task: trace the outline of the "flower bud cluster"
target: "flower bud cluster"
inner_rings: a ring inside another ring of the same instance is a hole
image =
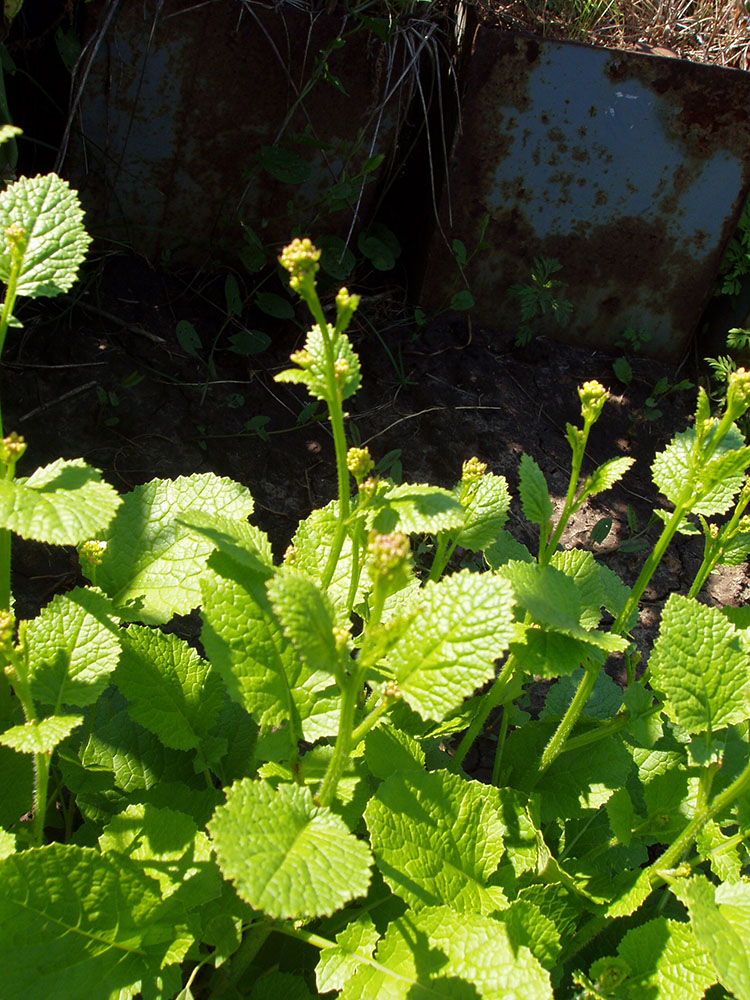
[[[27,445],[23,437],[21,437],[15,432],[12,433],[0,440],[0,461],[4,466],[14,465],[22,456],[26,450]]]
[[[337,321],[336,326],[339,331],[345,330],[349,323],[353,314],[359,305],[360,299],[358,295],[349,293],[347,287],[342,287],[339,291],[335,300],[337,312]]]
[[[609,396],[609,392],[597,380],[591,380],[578,387],[578,393],[581,404],[581,410],[582,416],[585,422],[592,424],[598,420],[604,405]]]
[[[314,359],[308,350],[303,348],[304,349],[297,350],[291,353],[290,357],[290,361],[302,368],[309,368],[312,364]]]
[[[744,368],[739,368],[728,375],[728,398],[727,405],[734,415],[739,416],[747,410],[750,405],[750,373]]]
[[[16,620],[14,615],[9,610],[2,610],[0,613],[0,652],[11,651],[14,643]]]
[[[350,632],[345,626],[334,626],[332,630],[335,644],[337,651],[341,652],[345,649],[350,638]]]
[[[283,249],[279,259],[280,265],[290,273],[290,287],[299,294],[303,296],[314,289],[315,276],[320,266],[318,262],[322,252],[314,246],[309,238],[300,239],[296,238],[287,246]]]
[[[100,565],[107,546],[106,542],[99,540],[89,540],[80,544],[78,548],[80,558],[87,567],[94,567]]]
[[[28,238],[28,232],[24,227],[17,223],[13,223],[4,228],[4,234],[7,245],[13,256],[22,256],[26,249]]]
[[[347,451],[346,462],[348,470],[359,486],[363,484],[363,482],[370,472],[374,467],[374,463],[367,448],[352,447]]]
[[[410,554],[410,541],[408,536],[398,532],[383,534],[372,531],[368,537],[367,553],[372,557],[371,570],[371,575],[390,577],[394,576],[406,567]]]
[[[484,476],[487,470],[487,464],[480,461],[477,457],[473,457],[463,462],[462,469],[462,473],[461,482],[466,483],[471,482]]]

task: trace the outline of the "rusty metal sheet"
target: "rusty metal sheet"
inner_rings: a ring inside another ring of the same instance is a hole
[[[651,339],[643,351],[662,358],[678,358],[685,349],[705,307],[723,250],[732,234],[750,186],[750,74],[668,58],[611,50],[478,28],[463,90],[463,122],[449,166],[451,225],[446,194],[441,205],[442,225],[449,240],[436,233],[429,250],[420,300],[427,306],[438,306],[455,277],[456,269],[446,245],[455,237],[474,247],[485,212],[490,218],[486,238],[491,248],[478,254],[468,273],[479,320],[506,330],[518,327],[518,302],[507,294],[511,286],[528,281],[534,257],[554,258],[563,266],[557,277],[568,284],[563,294],[574,306],[572,321],[563,331],[549,321],[544,335],[604,349],[612,348],[627,327],[647,331]]]
[[[97,48],[97,29],[111,10],[111,0],[97,0],[86,8],[86,39],[96,51],[83,91],[77,125],[63,169],[79,189],[90,222],[97,235],[128,244],[153,259],[179,248],[181,259],[199,259],[203,253],[241,246],[240,218],[255,229],[265,243],[284,245],[293,228],[346,238],[353,216],[365,217],[377,185],[371,178],[360,197],[360,185],[352,182],[342,195],[349,205],[335,213],[319,206],[321,197],[357,174],[368,157],[393,150],[405,91],[392,87],[400,72],[399,52],[384,52],[365,31],[347,37],[340,48],[328,49],[350,26],[343,17],[313,16],[289,6],[272,8],[240,0],[150,0],[120,4]],[[259,167],[258,154],[278,141],[294,155],[287,181]],[[318,70],[321,51],[327,50],[327,80]],[[294,170],[295,156],[309,169]]]

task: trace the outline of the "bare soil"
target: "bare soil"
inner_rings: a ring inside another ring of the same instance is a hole
[[[29,442],[19,475],[60,457],[84,457],[122,493],[147,480],[210,471],[248,485],[256,501],[255,522],[268,533],[280,558],[301,518],[336,495],[333,443],[325,421],[298,422],[308,400],[298,387],[276,384],[272,379],[304,337],[304,323],[277,324],[270,348],[252,357],[231,352],[231,334],[253,318],[226,321],[222,276],[198,278],[155,270],[139,257],[118,255],[97,266],[69,302],[30,303],[21,314],[25,329],[9,333],[1,379],[6,431],[17,430]],[[634,581],[645,553],[631,550],[633,518],[642,531],[659,501],[649,477],[653,456],[689,419],[696,398],[693,389],[666,396],[659,420],[644,419],[644,403],[660,377],[673,383],[697,373],[644,359],[630,359],[635,378],[626,389],[613,375],[611,356],[538,338],[526,349],[514,346],[514,332],[480,328],[465,317],[439,318],[420,330],[404,321],[404,309],[390,294],[364,297],[350,334],[362,361],[363,387],[350,402],[350,431],[379,459],[397,450],[404,480],[452,486],[460,476],[462,462],[475,454],[506,479],[516,496],[518,460],[525,451],[539,463],[559,504],[567,488],[569,449],[564,437],[566,422],[580,422],[577,385],[598,378],[613,394],[591,436],[587,470],[616,455],[632,455],[637,463],[620,485],[595,499],[575,517],[563,540],[566,546],[589,547],[627,582]],[[75,552],[21,542],[14,548],[14,583],[20,617],[31,616],[57,592],[73,586],[79,579]],[[673,590],[687,592],[701,557],[700,539],[677,538],[645,595],[638,641],[648,647],[663,601]],[[750,597],[750,581],[745,565],[712,577],[704,598],[714,603],[740,605]],[[197,358],[180,347],[174,330],[180,318],[193,322],[205,347]],[[514,499],[509,526],[516,537],[534,549],[536,540]],[[612,518],[612,529],[602,544],[591,544],[590,531],[602,518]],[[267,417],[263,438],[244,426],[256,417]],[[652,542],[658,529],[652,527],[643,540]],[[213,341],[213,368],[205,363]]]

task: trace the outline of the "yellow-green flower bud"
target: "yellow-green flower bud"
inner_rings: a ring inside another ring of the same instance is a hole
[[[100,540],[90,540],[80,544],[78,548],[80,558],[84,568],[92,568],[100,565],[105,551],[107,547],[107,543]]]
[[[462,469],[462,482],[467,483],[475,480],[485,475],[487,470],[487,464],[480,461],[477,457],[473,457],[463,462]]]
[[[320,266],[318,262],[322,252],[314,246],[309,238],[300,239],[296,238],[288,246],[284,248],[279,258],[279,262],[290,274],[290,287],[304,298],[311,293],[314,293],[315,283],[315,276]]]
[[[24,227],[17,223],[12,223],[4,229],[6,243],[13,257],[21,257],[25,252],[28,239],[28,232]]]
[[[341,652],[345,649],[350,638],[350,632],[345,626],[334,626],[332,630],[335,644],[337,651]]]
[[[372,576],[394,577],[407,566],[410,555],[410,541],[408,536],[398,532],[383,534],[371,532],[368,539],[367,552],[372,558],[370,570]]]
[[[582,416],[585,422],[592,424],[599,418],[604,404],[609,397],[609,392],[597,381],[591,380],[586,382],[578,388],[578,392],[581,404],[581,410]]]
[[[386,700],[398,700],[401,696],[401,691],[398,683],[394,680],[390,680],[385,683],[383,690],[383,695]]]
[[[373,477],[367,477],[359,486],[360,496],[363,502],[369,501],[375,497],[377,493],[379,482],[377,478]]]
[[[337,312],[337,321],[336,325],[339,331],[345,330],[349,323],[360,302],[360,297],[354,293],[350,295],[347,288],[344,287],[339,290],[335,300]]]
[[[375,467],[368,448],[361,448],[353,447],[348,450],[346,458],[347,468],[359,486],[361,485],[369,473]]]
[[[337,358],[334,363],[334,372],[338,381],[343,380],[350,371],[350,366],[348,361],[343,358]]]
[[[27,446],[24,438],[19,436],[16,432],[13,432],[0,441],[0,461],[6,466],[11,465],[15,465],[25,452]]]
[[[14,643],[16,619],[14,615],[9,610],[2,610],[0,613],[0,652],[11,651]]]
[[[738,525],[739,531],[743,533],[750,532],[750,515],[743,515],[739,520]]]
[[[739,368],[728,375],[728,385],[727,410],[733,414],[733,418],[742,415],[750,406],[750,373],[744,368]]]
[[[717,539],[719,535],[719,525],[714,523],[710,523],[708,527],[709,527],[709,535],[711,539]]]
[[[285,551],[283,558],[283,562],[288,565],[292,565],[296,562],[297,554],[297,550],[294,545],[290,544]]]

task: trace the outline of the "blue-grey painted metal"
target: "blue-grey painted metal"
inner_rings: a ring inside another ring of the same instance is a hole
[[[473,247],[485,212],[490,218],[485,239],[491,247],[477,256],[467,275],[480,319],[507,329],[518,325],[518,300],[508,296],[509,287],[528,281],[534,257],[555,258],[562,266],[563,294],[573,305],[572,320],[563,330],[548,316],[544,334],[602,348],[613,347],[628,327],[649,333],[648,353],[674,359],[685,349],[705,306],[724,246],[733,232],[750,185],[750,74],[643,54],[608,50],[479,28],[475,40],[464,89],[462,130],[454,148],[442,209],[445,234]],[[456,268],[441,234],[433,238],[421,299],[429,305],[442,301]],[[452,208],[452,226],[448,221],[448,197]]]

